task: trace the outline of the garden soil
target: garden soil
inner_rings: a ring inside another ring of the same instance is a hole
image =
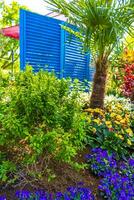
[[[55,161],[51,161],[49,165],[49,170],[50,168],[52,172],[53,171],[56,177],[50,181],[48,181],[48,176],[45,176],[44,174],[43,180],[43,184],[35,181],[33,185],[36,188],[31,187],[30,183],[24,186],[18,187],[15,190],[13,187],[9,187],[5,190],[0,189],[0,194],[6,194],[7,198],[7,200],[16,200],[15,195],[15,191],[18,190],[22,190],[20,189],[32,191],[39,189],[42,189],[49,192],[54,193],[59,191],[61,192],[65,192],[67,188],[71,186],[75,186],[79,183],[83,182],[84,183],[83,186],[88,187],[91,189],[95,197],[95,200],[102,200],[99,194],[98,193],[98,187],[100,179],[93,175],[92,172],[86,169],[87,170],[81,170],[77,171],[67,164]],[[76,158],[74,159],[79,163],[85,163],[85,158],[84,158],[86,154],[89,154],[89,149],[85,149],[83,152],[79,152]]]

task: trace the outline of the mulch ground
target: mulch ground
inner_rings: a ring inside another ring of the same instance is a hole
[[[95,199],[97,200],[101,200],[101,198],[99,194],[98,193],[98,189],[99,181],[100,181],[96,176],[92,174],[92,172],[86,169],[87,170],[83,170],[77,171],[67,164],[55,161],[51,161],[50,164],[49,168],[54,172],[56,176],[57,177],[50,181],[48,181],[48,177],[44,175],[43,180],[43,184],[40,184],[35,182],[34,185],[36,189],[43,189],[46,191],[53,193],[60,191],[61,192],[65,192],[68,187],[72,186],[76,186],[79,182],[83,182],[84,183],[83,186],[88,187],[90,188],[95,196]],[[15,189],[11,187],[9,187],[5,190],[0,189],[0,194],[6,194],[7,196],[7,200],[15,200],[15,191],[17,190],[21,190],[22,188],[22,187],[18,187]],[[89,151],[90,150],[86,149],[84,151],[79,153],[75,160],[76,161],[80,163],[85,163],[85,158],[84,160],[85,155],[89,153]],[[35,191],[33,190],[35,189],[28,184],[23,187],[24,190],[25,189],[31,191]]]

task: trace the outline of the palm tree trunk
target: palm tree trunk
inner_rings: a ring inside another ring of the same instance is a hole
[[[96,66],[96,71],[94,77],[93,84],[93,88],[90,101],[90,108],[99,108],[103,109],[104,108],[104,104],[105,90],[107,74],[107,62],[102,60],[101,62],[99,61],[97,61]]]

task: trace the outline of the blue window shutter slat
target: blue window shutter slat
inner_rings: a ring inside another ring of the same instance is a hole
[[[26,59],[26,37],[25,33],[26,29],[26,11],[21,9],[20,10],[20,27],[19,25],[20,31],[20,66],[21,70],[24,70],[25,69]]]
[[[60,47],[61,45],[60,59],[60,78],[63,78],[63,74],[65,62],[65,32],[61,27],[61,38],[60,45],[61,43]]]

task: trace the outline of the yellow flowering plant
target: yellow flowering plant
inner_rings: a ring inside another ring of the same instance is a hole
[[[115,151],[121,157],[128,154],[128,153],[130,149],[134,149],[134,142],[133,123],[132,125],[133,121],[134,112],[130,110],[126,107],[125,109],[124,105],[120,102],[116,102],[111,103],[111,102],[106,104],[105,109],[104,111],[100,109],[87,109],[85,110],[86,114],[87,124],[86,128],[88,137],[87,138],[87,143],[91,145],[93,147],[98,147],[98,146],[109,150],[110,151]]]

